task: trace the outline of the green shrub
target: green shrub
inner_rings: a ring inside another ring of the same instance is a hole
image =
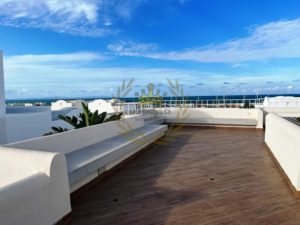
[[[78,118],[75,116],[71,116],[73,117],[59,115],[59,118],[64,121],[71,125],[74,129],[78,129],[99,124],[112,121],[120,120],[122,116],[122,113],[115,114],[107,118],[107,112],[102,112],[104,113],[99,114],[98,110],[92,113],[89,109],[88,107],[89,106],[84,103],[82,103],[83,113],[79,114]],[[44,135],[49,135],[64,132],[69,130],[67,128],[57,127],[51,127],[52,131]]]

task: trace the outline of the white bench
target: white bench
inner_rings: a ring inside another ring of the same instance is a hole
[[[257,125],[257,120],[251,119],[236,119],[216,118],[190,118],[182,120],[172,118],[174,119],[167,119],[166,118],[165,123],[170,124],[176,124],[180,125],[181,124],[190,125],[209,126],[228,126],[247,127],[254,127],[254,129]]]
[[[75,184],[75,190],[76,188],[76,183],[92,174],[96,172],[99,175],[104,172],[110,169],[125,159],[129,157],[137,152],[141,149],[150,144],[164,135],[167,130],[167,125],[145,125],[145,126],[106,140],[100,142],[80,149],[70,153],[66,154],[67,163],[69,178],[69,180],[71,187]]]
[[[262,110],[258,109],[250,109],[228,108],[171,108],[168,112],[160,114],[160,118],[164,119],[165,123],[170,124],[178,124],[204,126],[214,126],[235,127],[239,127],[254,128],[263,129],[263,114]]]
[[[70,190],[72,192],[89,182],[98,176],[103,172],[109,169],[157,139],[164,135],[167,130],[167,125],[153,125],[144,123],[144,119],[140,116],[130,116],[118,121],[114,121],[84,128],[48,136],[33,139],[7,145],[8,147],[32,150],[52,152],[59,152],[64,154],[67,160],[67,166],[70,184]]]
[[[0,224],[44,225],[53,224],[70,212],[70,192],[74,191],[98,176],[103,172],[108,170],[155,141],[165,134],[168,129],[166,125],[157,125],[145,124],[142,116],[130,116],[119,121],[115,121],[43,137],[13,143],[0,147]]]

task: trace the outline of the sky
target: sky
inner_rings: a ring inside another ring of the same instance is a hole
[[[4,0],[0,0],[0,49],[4,54],[6,99],[63,97],[74,98],[116,96],[118,87],[122,86],[123,79],[127,84],[134,78],[128,97],[146,87],[148,83],[152,83],[163,92],[171,96],[168,79],[175,83],[177,79],[179,84],[183,88],[185,96],[202,95],[285,94],[300,93],[300,0],[294,0],[170,0]]]

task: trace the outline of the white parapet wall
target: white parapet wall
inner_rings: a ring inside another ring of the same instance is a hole
[[[82,148],[102,141],[119,135],[128,131],[136,129],[140,127],[144,126],[144,119],[140,116],[129,116],[118,121],[114,121],[92,126],[86,128],[70,130],[70,131],[32,139],[22,141],[9,144],[4,146],[25,149],[41,151],[57,152],[66,154],[77,150]]]
[[[5,147],[0,147],[0,225],[49,225],[54,224],[71,211],[68,176],[66,168],[66,161],[63,154],[7,148]]]
[[[270,113],[266,117],[266,123],[265,142],[268,147],[278,162],[293,186],[295,190],[300,191],[300,127],[297,125],[275,114]]]
[[[275,108],[265,108],[262,110],[266,113],[264,114],[273,113],[283,117],[300,117],[300,107],[298,108],[279,108],[273,107]]]
[[[168,120],[171,118],[176,121],[181,121],[189,123],[189,121],[194,121],[191,123],[208,123],[206,124],[214,123],[218,123],[223,124],[228,122],[229,123],[231,122],[236,125],[235,120],[242,123],[248,124],[249,121],[255,121],[256,128],[261,129],[263,128],[263,111],[259,109],[251,109],[229,108],[187,108],[181,109],[175,108],[171,108],[171,109],[160,114],[160,117]]]
[[[49,107],[7,107],[7,112],[5,116],[0,118],[0,144],[5,144],[23,140],[42,136],[46,133],[50,131],[51,127],[51,112]]]
[[[0,225],[14,225],[18,224],[27,225],[49,225],[54,224],[71,211],[70,200],[70,189],[74,190],[87,183],[96,177],[92,174],[70,187],[68,172],[68,168],[66,160],[66,155],[87,146],[91,146],[96,143],[112,138],[139,128],[144,128],[144,119],[140,116],[129,116],[118,121],[109,122],[89,127],[51,135],[8,144],[0,147]],[[124,147],[125,154],[119,153],[123,157],[117,160],[123,160],[130,155],[127,148]],[[86,151],[82,151],[83,156]]]
[[[5,113],[5,97],[4,80],[4,76],[3,59],[3,54],[1,50],[0,52],[0,116],[3,116]]]
[[[30,151],[53,152],[63,153],[67,159],[70,185],[70,190],[73,191],[81,187],[106,171],[117,165],[129,157],[165,134],[168,126],[162,125],[145,125],[144,120],[139,114],[132,116],[127,116],[118,121],[114,121],[88,127],[51,135],[22,141],[5,145],[4,147],[21,149]],[[93,162],[99,160],[101,161],[94,164],[90,166]],[[101,164],[101,167],[94,169]],[[94,149],[95,145],[99,146]],[[101,157],[103,157],[102,162]]]

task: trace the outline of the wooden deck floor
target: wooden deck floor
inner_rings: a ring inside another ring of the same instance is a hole
[[[269,153],[264,147],[263,132],[246,129],[212,129],[192,127],[186,127],[183,134],[168,146],[152,146],[141,153],[107,177],[97,181],[72,195],[72,213],[60,224],[76,224],[151,225],[166,224],[175,225],[179,224],[212,225],[274,225],[278,224],[291,225],[300,225],[300,200],[294,197],[283,177],[273,161]]]

